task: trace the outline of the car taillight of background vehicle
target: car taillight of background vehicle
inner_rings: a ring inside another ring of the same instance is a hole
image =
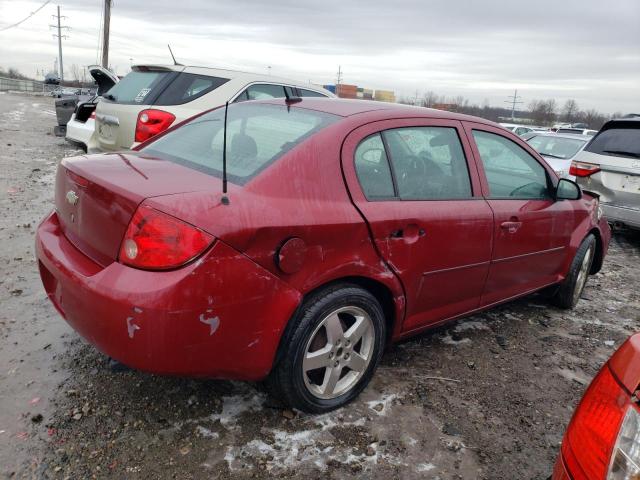
[[[562,449],[562,456],[574,480],[629,480],[640,479],[640,417],[637,406],[632,402],[629,393],[624,390],[613,375],[608,366],[605,366],[591,384],[576,411],[567,430]]]
[[[600,171],[599,165],[584,162],[572,161],[570,168],[569,174],[578,177],[587,177],[596,173]]]
[[[143,142],[167,129],[175,121],[175,116],[168,112],[155,109],[145,109],[140,112],[137,119],[135,134],[135,142]]]
[[[95,111],[94,111],[90,114],[89,118],[92,119],[94,119],[95,121],[96,115]]]
[[[128,227],[121,245],[119,256],[119,261],[124,264],[141,269],[154,270],[164,270],[182,266],[200,255],[210,246],[214,238],[210,235],[191,225],[148,206],[143,205],[137,209]]]

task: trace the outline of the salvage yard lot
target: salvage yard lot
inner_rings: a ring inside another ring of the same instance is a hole
[[[33,237],[36,224],[51,209],[55,168],[62,157],[81,153],[61,139],[50,135],[55,121],[52,99],[0,94],[0,162],[2,266],[0,300],[0,474],[6,477],[99,478],[248,478],[431,478],[544,479],[550,474],[564,430],[581,395],[598,368],[625,339],[640,326],[639,264],[640,236],[633,233],[615,234],[602,273],[590,278],[582,300],[573,312],[552,308],[537,294],[450,325],[389,348],[372,383],[352,405],[328,414],[316,416],[281,409],[259,386],[244,383],[158,377],[131,371],[120,371],[66,326],[44,295],[34,258]]]

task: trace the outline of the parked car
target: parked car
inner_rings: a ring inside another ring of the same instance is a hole
[[[146,65],[137,66],[106,94],[96,108],[96,127],[98,149],[105,151],[127,149],[202,111],[231,102],[239,102],[256,99],[285,98],[285,88],[290,96],[311,97],[335,97],[332,93],[321,87],[266,75],[259,75],[237,71],[175,65],[166,66]]]
[[[563,128],[558,128],[555,133],[573,134],[589,136],[594,136],[597,132],[597,130],[595,130],[584,128],[567,127]]]
[[[622,345],[602,368],[590,384],[576,410],[564,436],[559,456],[554,469],[552,480],[618,480],[640,478],[640,412],[638,394],[640,386],[640,334],[635,334]]]
[[[268,381],[269,388],[291,406],[310,412],[330,411],[355,398],[370,381],[387,341],[397,341],[457,318],[548,287],[555,305],[571,309],[578,301],[588,276],[601,269],[610,239],[609,225],[601,218],[597,197],[582,192],[573,181],[559,179],[538,153],[516,135],[487,120],[449,112],[370,101],[306,98],[238,103],[208,111],[147,141],[131,151],[63,159],[56,173],[55,209],[37,228],[36,247],[42,281],[50,299],[69,324],[104,353],[132,367],[157,373]]]
[[[95,111],[97,103],[105,93],[118,83],[119,79],[116,75],[103,67],[96,65],[92,65],[87,67],[90,74],[94,79],[98,89],[94,91],[87,91],[92,95],[85,101],[76,104],[74,111],[67,124],[66,133],[66,139],[72,143],[80,146],[87,151],[94,151],[97,147],[97,137],[95,129]]]
[[[575,181],[575,177],[569,176],[569,171],[572,159],[584,148],[587,143],[588,139],[581,135],[563,134],[548,132],[534,132],[522,137],[539,153],[540,153],[560,178],[568,178]]]
[[[500,123],[501,126],[513,132],[518,136],[522,136],[529,133],[534,131],[533,128],[528,127],[520,125],[507,123]]]
[[[602,208],[610,222],[634,228],[640,229],[640,118],[628,118],[608,121],[598,133],[576,157],[571,164],[570,174],[575,175],[582,188],[596,193],[600,196]]]

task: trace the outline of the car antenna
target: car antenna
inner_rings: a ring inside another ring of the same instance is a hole
[[[175,66],[176,65],[182,66],[182,64],[178,63],[175,58],[175,56],[174,56],[171,48],[169,44],[167,44],[169,50]]]
[[[221,203],[224,205],[229,205],[230,203],[229,199],[227,195],[227,160],[226,156],[227,144],[227,118],[229,102],[227,101],[225,104],[224,116],[223,133],[223,152],[222,159],[223,163],[222,180],[222,192]]]

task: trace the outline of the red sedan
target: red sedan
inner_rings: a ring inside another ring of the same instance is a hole
[[[585,393],[566,431],[560,454],[553,473],[553,480],[631,480],[640,478],[640,334],[636,334],[628,339],[614,354],[598,373]]]
[[[517,136],[486,120],[447,112],[366,101],[303,99],[243,103],[213,110],[186,121],[132,151],[64,159],[57,172],[55,210],[39,225],[36,242],[41,276],[49,297],[68,323],[102,352],[134,368],[158,373],[268,381],[272,391],[296,408],[317,412],[331,410],[353,399],[369,383],[386,343],[399,340],[443,323],[547,287],[554,289],[554,304],[569,309],[577,303],[588,276],[600,270],[611,234],[596,198],[568,180],[559,180],[542,158]],[[229,194],[222,195],[225,152]]]

